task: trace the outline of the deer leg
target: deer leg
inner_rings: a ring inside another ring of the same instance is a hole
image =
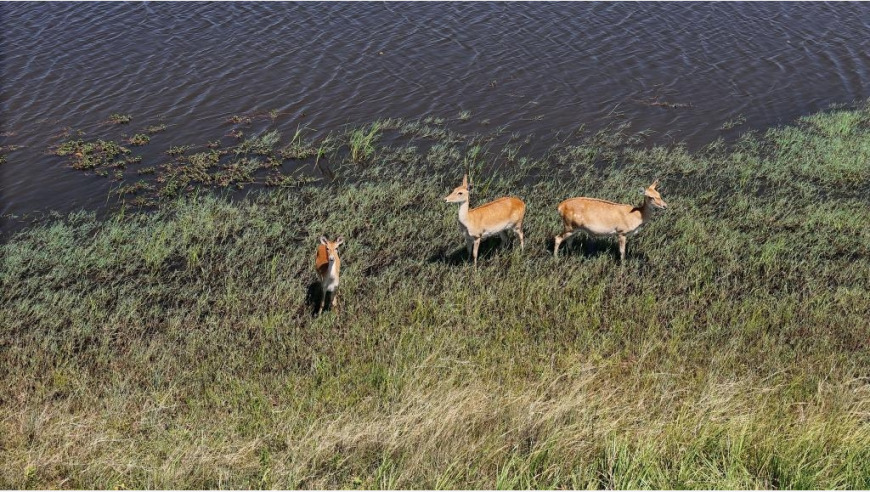
[[[554,257],[557,257],[560,244],[567,239],[575,233],[572,231],[568,230],[559,235],[555,236],[554,240],[555,244],[554,249]]]
[[[501,241],[503,246],[506,246],[508,241],[508,237],[506,231],[501,231],[499,234]]]
[[[338,291],[333,291],[332,298],[331,309],[338,311],[337,292]]]
[[[626,245],[626,237],[624,234],[620,234],[622,235],[619,235],[619,240],[620,262],[624,262],[625,257]]]
[[[325,303],[326,297],[328,293],[325,289],[321,287],[322,293],[321,299],[320,300],[318,312],[317,314],[320,315],[322,312]]]
[[[524,235],[522,229],[522,224],[518,224],[514,229],[515,233],[519,236],[521,248],[521,250],[524,250]]]
[[[479,246],[481,241],[480,237],[474,239],[473,248],[473,257],[474,265],[476,268],[478,254]]]

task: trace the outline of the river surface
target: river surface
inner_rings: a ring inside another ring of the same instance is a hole
[[[170,146],[204,142],[227,133],[230,116],[274,113],[273,125],[285,138],[304,127],[315,135],[390,117],[415,119],[433,116],[445,118],[449,128],[472,134],[487,126],[534,137],[532,147],[546,148],[565,130],[601,127],[616,116],[630,122],[634,130],[649,129],[651,143],[683,142],[694,148],[750,130],[789,123],[801,115],[870,98],[870,3],[149,3],[3,3],[0,7],[0,55],[2,114],[1,144],[7,161],[0,165],[0,214],[6,223],[55,211],[102,210],[108,205],[113,180],[71,169],[67,161],[49,152],[64,128],[84,131],[89,139],[115,132],[133,133],[147,125],[166,124],[153,150],[143,150],[145,160],[155,159]],[[113,112],[132,115],[133,121],[120,131],[105,122]]]

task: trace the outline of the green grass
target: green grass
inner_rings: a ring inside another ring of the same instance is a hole
[[[0,486],[7,488],[557,488],[870,488],[870,214],[867,197],[870,107],[803,117],[797,124],[691,153],[680,147],[639,148],[619,129],[553,148],[541,160],[517,156],[517,164],[497,171],[499,149],[450,137],[427,146],[419,132],[410,147],[378,147],[360,167],[346,153],[331,184],[271,190],[237,201],[207,193],[179,193],[149,214],[124,209],[103,220],[83,212],[28,229],[1,246]],[[576,240],[552,259],[552,236],[560,230],[555,205],[566,197],[582,195],[639,203],[639,189],[658,177],[668,208],[628,242],[627,260],[620,265],[614,241]],[[526,251],[491,240],[483,245],[478,269],[470,267],[456,223],[456,209],[441,199],[471,170],[474,205],[510,193],[527,201]],[[313,259],[318,236],[343,234],[340,310],[312,318]],[[215,158],[202,155],[196,165],[213,167]],[[243,158],[237,173],[255,166]]]
[[[354,163],[359,163],[371,157],[375,151],[375,145],[380,135],[380,122],[375,122],[367,128],[361,128],[352,130],[349,134],[350,160]]]

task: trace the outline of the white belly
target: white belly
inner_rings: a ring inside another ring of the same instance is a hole
[[[460,228],[467,239],[474,239],[477,237],[484,239],[498,234],[506,230],[513,228],[514,224],[510,222],[499,223],[501,224],[489,225],[482,230],[474,231],[470,230],[460,223]]]
[[[630,230],[624,230],[620,228],[596,225],[592,224],[593,225],[584,225],[580,227],[580,229],[591,235],[600,236],[606,236],[622,234],[628,235],[632,235],[636,233],[640,230],[640,226]]]
[[[333,292],[337,288],[339,284],[339,279],[328,277],[323,280],[323,290],[329,292]]]

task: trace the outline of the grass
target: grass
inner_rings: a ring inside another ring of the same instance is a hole
[[[3,376],[0,385],[0,487],[9,488],[865,488],[870,486],[870,236],[866,191],[870,176],[870,107],[811,115],[791,125],[691,153],[681,146],[642,148],[621,128],[555,147],[539,160],[519,155],[516,166],[494,172],[500,149],[452,138],[426,143],[417,135],[409,147],[378,146],[363,167],[352,163],[349,151],[333,163],[338,178],[327,185],[270,190],[239,200],[196,191],[174,194],[151,214],[123,209],[104,220],[83,212],[27,229],[2,245],[0,279]],[[657,177],[669,207],[628,243],[627,260],[620,265],[613,241],[580,239],[552,259],[552,236],[560,230],[555,205],[566,196],[589,195],[616,201],[639,202],[638,189]],[[509,193],[527,201],[526,250],[491,239],[482,246],[478,269],[471,268],[456,226],[456,209],[441,201],[466,171],[473,171],[473,205]],[[317,295],[313,259],[318,236],[344,234],[340,311],[312,317]],[[226,156],[245,173],[253,156]],[[206,154],[195,162],[225,171]]]
[[[379,122],[375,122],[367,128],[354,129],[349,133],[350,160],[354,163],[359,163],[371,157],[375,151],[375,144],[380,134],[380,126]]]

